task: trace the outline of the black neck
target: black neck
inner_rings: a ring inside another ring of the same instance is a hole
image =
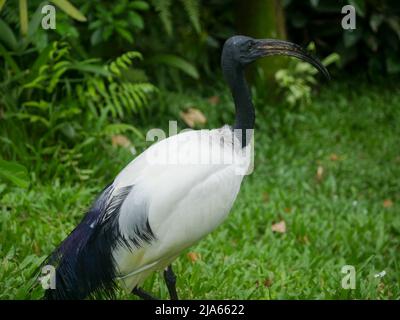
[[[245,147],[250,141],[255,122],[255,113],[250,92],[246,82],[244,72],[242,66],[230,66],[224,65],[224,75],[230,87],[235,106],[235,121],[233,128],[237,133],[241,139],[242,147]]]

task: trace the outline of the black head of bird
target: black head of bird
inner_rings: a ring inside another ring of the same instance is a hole
[[[245,67],[260,58],[269,56],[280,55],[292,56],[310,63],[328,79],[330,79],[329,73],[323,64],[316,58],[300,46],[287,41],[272,39],[254,39],[250,37],[240,35],[236,35],[226,40],[223,49],[221,57],[221,64],[224,77],[230,87],[235,106],[235,121],[233,128],[243,147],[248,145],[251,138],[254,127],[255,119],[255,114],[250,92],[247,86],[244,74]]]
[[[238,35],[230,38],[224,44],[222,55],[222,67],[224,72],[228,66],[228,68],[242,68],[255,61],[260,58],[269,56],[280,55],[292,56],[305,61],[311,64],[318,70],[328,79],[330,79],[330,75],[324,65],[315,57],[298,45],[287,41],[272,39],[255,39],[245,36]]]

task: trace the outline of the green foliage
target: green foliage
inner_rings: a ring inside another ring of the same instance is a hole
[[[38,35],[44,34],[40,30],[41,13],[40,8],[37,8],[32,17],[29,21],[23,22],[28,25],[23,27],[25,31],[21,37],[19,33],[14,30],[16,25],[18,26],[19,21],[15,22],[13,14],[7,14],[11,11],[5,10],[0,13],[0,44],[2,44],[13,53],[20,55],[23,55],[31,44],[38,45],[39,40]],[[1,19],[2,16],[5,20]]]
[[[181,0],[182,3],[184,7],[193,26],[197,33],[200,33],[201,29],[200,22],[200,13],[199,4],[198,0]]]
[[[6,179],[7,180],[22,188],[27,188],[29,185],[29,178],[27,170],[25,167],[15,162],[6,161],[1,159],[0,160],[0,178]]]
[[[172,35],[172,23],[170,7],[173,1],[169,0],[151,0],[152,5],[154,6],[159,15],[165,29],[168,35]]]
[[[290,107],[299,106],[297,105],[303,106],[310,105],[312,101],[312,89],[317,83],[316,77],[319,72],[309,63],[298,60],[292,59],[288,63],[288,68],[278,70],[275,75],[275,79],[278,85],[279,90],[283,95],[286,102]],[[335,53],[330,54],[320,62],[326,67],[334,63],[339,63],[340,59],[339,55]],[[315,46],[313,42],[307,47],[311,51],[315,50]]]
[[[177,1],[169,0],[150,0],[150,1],[159,15],[166,32],[171,37],[173,33],[173,21],[171,13],[171,8],[174,4],[174,11],[179,5]],[[200,12],[198,0],[180,0],[181,4],[182,4],[193,27],[198,34],[201,30],[200,21]]]
[[[387,0],[381,1],[366,0],[350,1],[330,1],[326,0],[316,1],[297,1],[287,0],[286,5],[287,20],[289,24],[289,32],[292,38],[304,43],[306,35],[308,41],[313,41],[318,44],[319,49],[324,50],[325,55],[333,51],[338,53],[341,57],[341,67],[352,70],[358,67],[360,71],[368,68],[371,75],[384,73],[389,74],[400,74],[400,57],[398,53],[400,49],[400,2]],[[344,16],[341,12],[341,8],[348,3],[355,6],[357,17],[355,30],[344,30],[341,26],[341,21]]]
[[[167,54],[159,54],[150,58],[147,62],[151,64],[161,64],[173,67],[180,70],[184,73],[195,79],[199,79],[199,74],[195,66],[191,64],[185,60],[175,55]]]
[[[76,60],[68,42],[53,42],[45,48],[30,65],[18,66],[16,61],[10,56],[12,63],[5,63],[5,78],[0,87],[0,104],[4,109],[4,125],[1,130],[2,140],[7,142],[1,147],[6,156],[11,158],[16,157],[30,168],[35,170],[37,174],[54,175],[61,170],[67,170],[78,179],[87,179],[94,171],[81,168],[90,161],[83,156],[83,152],[94,147],[104,148],[108,145],[102,141],[111,137],[110,125],[119,125],[115,122],[118,118],[123,121],[124,117],[137,115],[147,106],[149,96],[155,91],[155,87],[147,82],[135,82],[124,74],[132,70],[132,60],[142,56],[137,52],[127,52],[104,66],[96,59]],[[131,125],[119,126],[119,132],[129,131],[142,139],[140,132]],[[51,155],[54,161],[45,166],[46,160]],[[33,156],[27,156],[28,150],[33,151]],[[13,129],[14,125],[19,127],[19,132]],[[24,136],[22,141],[16,136]]]
[[[151,93],[155,92],[156,88],[151,83],[131,82],[124,75],[124,71],[128,71],[133,59],[137,58],[141,59],[142,57],[140,53],[132,51],[122,55],[107,65],[106,70],[110,73],[107,78],[100,76],[89,78],[87,83],[77,88],[79,98],[82,106],[86,105],[91,108],[96,108],[95,105],[102,105],[105,110],[110,112],[110,116],[123,119],[127,114],[130,115],[137,113],[149,103],[148,98]]]
[[[117,41],[123,41],[132,44],[134,41],[136,33],[144,28],[144,20],[141,13],[149,9],[149,5],[144,1],[130,1],[126,0],[118,1],[118,3],[106,2],[98,0],[83,3],[84,12],[87,12],[89,16],[89,29],[91,32],[90,41],[93,46],[104,43],[108,43],[110,40]]]
[[[3,299],[25,300],[30,289],[37,281],[32,276],[45,257],[38,257],[33,254],[28,255],[21,261],[18,260],[18,255],[17,250],[14,246],[2,255],[2,262],[3,269],[0,275],[1,288],[9,288],[8,294],[3,291],[0,296]],[[40,299],[41,295],[37,292],[35,292],[29,296],[33,299]],[[5,220],[3,216],[3,221]]]
[[[187,59],[187,49],[195,50],[188,45],[188,41],[198,40],[202,31],[200,23],[200,8],[197,0],[163,1],[130,1],[126,0],[120,1],[116,4],[102,0],[88,1],[77,0],[76,2],[88,18],[88,26],[75,26],[72,33],[78,34],[79,41],[91,56],[99,56],[105,60],[112,59],[128,50],[138,50],[144,53],[145,57],[142,66],[150,77],[156,78],[160,83],[160,78],[164,76],[165,83],[172,82],[165,77],[178,79],[183,74],[198,78],[198,73],[193,58]],[[191,34],[193,30],[197,33],[194,40]],[[174,19],[171,18],[171,10],[174,10]],[[177,46],[177,39],[179,39],[179,46]],[[153,69],[157,70],[155,75]],[[62,28],[66,24],[61,24]],[[166,31],[169,36],[165,36]],[[147,43],[150,38],[151,42]]]
[[[87,20],[85,16],[75,7],[68,1],[66,0],[49,0],[68,15],[74,19],[81,22],[85,22]]]
[[[19,23],[21,34],[25,37],[27,36],[29,31],[32,32],[32,27],[28,21],[28,0],[18,0],[19,17],[18,21],[15,12],[15,7],[10,6],[12,8],[8,11],[9,6],[6,6],[6,18],[11,15],[12,16],[7,18],[15,23]],[[69,16],[78,21],[84,22],[86,19],[84,15],[75,7],[67,0],[52,0],[50,1],[63,11]],[[0,13],[5,5],[6,0],[0,0]],[[43,2],[44,5],[47,2]]]
[[[173,1],[151,1],[153,9],[146,14],[146,21],[151,21],[146,28],[147,36],[142,36],[138,42],[140,50],[145,56],[144,67],[149,77],[158,83],[159,87],[182,92],[187,84],[196,85],[200,83],[197,78],[206,83],[214,79],[220,68],[220,50],[225,39],[234,33],[233,6],[231,0],[213,0],[202,6],[198,0],[192,1],[175,0]],[[187,76],[195,80],[190,81]],[[158,15],[153,15],[155,10]]]

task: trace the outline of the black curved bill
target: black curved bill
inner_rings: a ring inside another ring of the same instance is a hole
[[[281,55],[292,56],[307,62],[311,64],[329,80],[331,79],[330,75],[328,71],[324,65],[315,57],[300,46],[296,44],[287,41],[271,39],[262,39],[257,41],[256,48],[261,56]]]

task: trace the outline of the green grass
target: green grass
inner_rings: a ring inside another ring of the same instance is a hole
[[[255,140],[255,170],[244,181],[235,205],[225,223],[189,251],[197,254],[199,258],[192,262],[185,252],[174,264],[180,298],[188,299],[399,299],[400,295],[400,94],[399,88],[362,84],[354,85],[329,83],[310,106],[297,111],[257,104],[258,113]],[[0,284],[0,298],[8,299],[38,298],[42,292],[39,288],[28,294],[27,289],[32,282],[30,275],[40,262],[71,230],[80,219],[85,209],[107,181],[100,177],[77,185],[59,178],[53,181],[37,183],[28,190],[14,189],[0,191],[0,249],[1,253]],[[183,106],[194,102],[209,118],[211,127],[232,116],[228,95],[224,94],[218,107],[209,105],[204,97],[176,97],[170,101]],[[356,290],[346,290],[341,287],[341,267],[352,264],[356,270]],[[156,273],[146,281],[145,288],[156,295],[167,298],[167,291],[160,275]],[[276,233],[271,230],[271,225],[282,220],[286,223],[286,233]],[[110,172],[115,173],[123,167],[110,158]],[[118,298],[131,299],[135,297],[120,292]],[[375,274],[384,270],[387,274],[382,278],[374,278]],[[166,126],[167,119],[156,119],[157,123]],[[324,174],[317,176],[318,166],[322,168]]]

